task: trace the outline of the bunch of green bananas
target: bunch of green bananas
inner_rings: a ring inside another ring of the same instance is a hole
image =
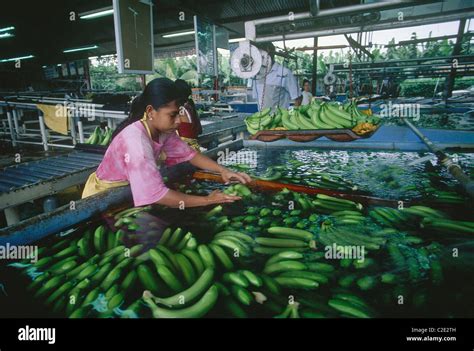
[[[369,116],[361,113],[358,108],[354,100],[348,103],[345,107],[335,102],[319,102],[315,100],[310,104],[288,110],[283,108],[277,107],[275,113],[270,113],[271,109],[267,108],[244,119],[250,134],[254,134],[261,130],[277,130],[281,129],[290,130],[308,130],[331,129],[353,129],[357,124],[364,123],[370,123],[375,125],[380,122],[380,118],[376,116]]]
[[[266,108],[250,116],[246,117],[244,121],[250,134],[256,134],[259,130],[263,130],[270,129],[274,118],[273,114],[271,114],[271,108]]]
[[[98,126],[97,126],[94,131],[91,135],[85,142],[86,144],[99,145],[107,146],[110,142],[112,138],[112,133],[113,133],[112,129],[106,127],[106,131],[102,133],[102,129]]]
[[[343,108],[346,112],[350,113],[355,119],[357,122],[357,124],[362,123],[370,123],[374,125],[378,125],[379,124],[381,120],[379,116],[373,115],[368,115],[361,113],[357,106],[356,99],[352,99],[346,103]]]

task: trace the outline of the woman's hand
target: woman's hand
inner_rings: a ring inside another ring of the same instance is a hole
[[[244,184],[251,182],[251,179],[249,175],[243,172],[234,172],[226,169],[221,172],[221,175],[225,183],[226,184],[227,184],[232,180],[236,180]]]
[[[218,190],[214,190],[207,196],[210,203],[214,204],[223,203],[227,203],[236,201],[242,199],[240,198],[242,197],[225,194],[222,192]]]

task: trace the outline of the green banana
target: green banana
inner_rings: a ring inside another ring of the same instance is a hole
[[[204,264],[201,259],[201,258],[197,252],[192,250],[186,249],[184,249],[180,252],[189,259],[193,265],[193,266],[196,270],[197,274],[200,275],[204,272],[205,268]]]
[[[277,284],[284,287],[292,289],[316,289],[319,285],[319,283],[313,280],[297,277],[287,277],[279,276],[274,278]]]
[[[186,282],[187,286],[190,286],[196,281],[197,277],[193,267],[191,263],[187,257],[180,253],[177,253],[175,256],[177,261],[180,268],[180,270],[185,282]]]
[[[100,287],[103,291],[107,290],[115,283],[120,279],[122,274],[122,269],[117,266],[111,270],[104,279],[101,284]]]
[[[163,253],[171,263],[173,266],[175,271],[179,271],[180,269],[180,268],[177,261],[175,256],[174,255],[171,251],[171,250],[167,248],[167,247],[160,244],[159,243],[156,247],[156,249]]]
[[[98,125],[94,130],[94,131],[85,142],[87,144],[97,144],[99,140],[100,136],[100,128]]]
[[[231,270],[235,267],[231,259],[227,254],[223,248],[221,246],[217,245],[211,243],[210,245],[209,243],[209,247],[212,251],[212,252],[217,258],[226,270]]]
[[[207,245],[202,244],[200,245],[199,245],[197,249],[200,256],[206,268],[212,268],[216,267],[214,257]]]
[[[177,228],[173,233],[170,238],[166,245],[167,247],[171,249],[175,248],[175,244],[176,246],[180,241],[183,238],[184,234],[183,230],[181,228]]]
[[[92,254],[91,241],[92,233],[89,229],[77,243],[79,255],[83,257],[90,257]]]
[[[340,299],[331,299],[328,301],[328,305],[333,308],[339,311],[352,316],[360,318],[370,318],[371,316],[369,312],[360,306],[349,301]]]
[[[109,301],[107,306],[109,310],[112,310],[116,308],[121,306],[123,304],[125,297],[123,292],[119,292],[113,296]]]
[[[146,289],[151,291],[152,293],[157,294],[160,292],[160,288],[156,278],[158,278],[156,276],[146,264],[140,264],[136,269],[137,275],[140,281],[145,288]]]
[[[314,237],[312,233],[304,230],[284,227],[271,227],[268,229],[268,233],[273,234],[273,235],[283,237],[296,239],[300,240],[304,240],[308,241],[313,239]]]
[[[254,298],[250,292],[244,288],[240,286],[236,285],[232,285],[230,290],[233,296],[241,303],[247,306],[251,304],[254,299]]]
[[[37,298],[45,296],[50,293],[53,289],[59,286],[65,282],[66,276],[64,275],[57,275],[59,276],[54,276],[50,279],[46,281],[43,285],[35,294],[35,298]]]
[[[178,278],[167,266],[163,265],[157,265],[156,270],[157,268],[157,272],[160,277],[171,290],[176,293],[181,292],[185,289],[184,288],[182,284]]]
[[[256,253],[266,255],[274,255],[281,252],[290,250],[291,249],[292,251],[301,252],[307,251],[307,248],[290,248],[274,247],[260,246],[256,246],[258,247],[254,247],[253,251]]]
[[[301,253],[289,250],[288,250],[280,252],[274,255],[268,259],[265,265],[267,266],[282,260],[298,260],[303,258],[303,256]]]
[[[282,260],[284,261],[279,261],[270,265],[265,267],[263,271],[264,274],[275,274],[287,271],[302,270],[306,270],[308,267],[304,264],[298,261]]]
[[[173,270],[176,268],[173,264],[164,253],[156,249],[151,249],[149,252],[150,258],[156,266],[160,265],[164,265],[168,267],[169,269]]]
[[[159,241],[159,244],[164,245],[167,243],[171,236],[172,232],[171,228],[168,228],[164,230],[161,237]]]
[[[311,271],[305,271],[302,270],[298,271],[287,271],[282,273],[278,275],[279,277],[300,278],[302,278],[310,280],[315,281],[320,284],[327,284],[329,281],[328,277],[323,274]]]
[[[126,293],[131,289],[136,281],[137,281],[138,277],[136,270],[131,270],[125,277],[121,283],[120,288],[120,290]]]
[[[293,123],[287,110],[282,110],[282,122],[283,126],[289,130],[298,130],[299,128],[299,126],[297,124]]]
[[[78,280],[82,280],[89,277],[95,273],[96,271],[97,273],[98,265],[96,264],[89,264],[88,266],[83,269],[77,274],[76,279]]]
[[[263,286],[270,292],[276,295],[278,295],[280,294],[280,290],[279,286],[273,278],[267,275],[261,275]]]
[[[249,244],[253,244],[254,242],[254,240],[250,235],[239,232],[237,231],[228,230],[217,233],[214,237],[216,239],[218,239],[222,237],[235,237],[242,240]]]
[[[226,272],[223,276],[222,278],[224,282],[232,283],[233,284],[246,288],[248,287],[250,283],[246,277],[242,274],[235,272]]]
[[[263,282],[261,278],[251,271],[249,270],[242,270],[238,272],[245,277],[250,283],[251,284],[256,287],[261,287],[263,284]]]
[[[259,237],[255,239],[256,243],[265,246],[281,248],[309,248],[309,243],[301,240],[290,239],[276,238],[263,237]]]
[[[175,295],[165,298],[160,298],[154,297],[155,302],[169,307],[186,306],[193,302],[199,297],[210,287],[213,281],[214,277],[214,270],[211,268],[207,268],[200,276],[193,285]]]
[[[157,318],[199,318],[205,316],[214,306],[217,301],[218,295],[218,288],[213,284],[194,305],[185,308],[174,310],[159,307],[154,303],[152,298],[145,291],[143,298],[151,310],[154,317]]]
[[[53,293],[51,294],[45,302],[46,305],[52,305],[52,303],[58,299],[61,295],[65,294],[72,289],[74,285],[73,282],[69,281],[67,281],[62,285]]]
[[[243,256],[247,256],[250,252],[248,248],[241,242],[235,237],[231,238],[227,237],[222,237],[213,240],[212,243],[222,247],[228,248],[232,250],[233,251],[233,255]]]
[[[185,248],[188,242],[193,236],[194,235],[190,232],[189,232],[185,234],[185,235],[182,239],[176,246],[176,251],[178,251],[178,252]]]
[[[101,253],[105,251],[106,251],[106,229],[104,225],[99,225],[101,226],[97,227],[94,233],[94,247],[97,253]]]

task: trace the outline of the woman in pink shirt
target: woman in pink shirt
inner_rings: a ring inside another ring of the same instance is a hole
[[[85,186],[82,196],[84,198],[113,187],[130,185],[135,206],[142,206],[155,203],[171,207],[178,207],[183,204],[187,207],[203,206],[220,203],[233,202],[241,197],[223,194],[219,191],[214,191],[207,196],[197,196],[185,194],[167,188],[162,179],[157,163],[160,159],[168,166],[188,161],[196,167],[220,173],[225,182],[236,180],[242,183],[247,183],[252,181],[247,174],[234,172],[220,165],[206,156],[193,150],[188,144],[180,139],[176,132],[180,122],[179,108],[181,103],[179,92],[174,82],[166,78],[157,78],[148,83],[143,93],[136,97],[133,101],[129,117],[120,124],[114,132],[112,140],[97,171],[91,174]]]

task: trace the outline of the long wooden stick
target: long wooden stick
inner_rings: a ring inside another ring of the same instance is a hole
[[[292,191],[304,193],[312,195],[317,194],[323,194],[350,200],[361,203],[364,205],[376,205],[392,207],[394,208],[398,206],[398,201],[356,194],[318,188],[294,184],[288,184],[271,181],[260,180],[258,179],[253,179],[251,183],[247,184],[249,187],[261,190],[270,191],[280,191],[285,188]],[[193,174],[193,178],[203,180],[224,183],[224,181],[221,176],[217,173],[206,171],[197,171]],[[404,206],[409,206],[405,201]]]

